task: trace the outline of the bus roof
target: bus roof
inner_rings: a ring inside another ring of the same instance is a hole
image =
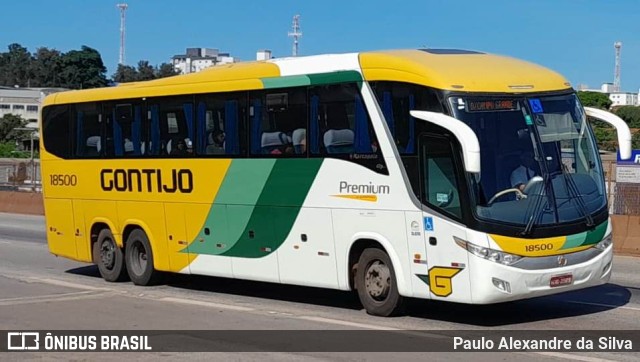
[[[398,50],[360,53],[360,62],[364,78],[370,81],[390,79],[420,84],[440,89],[470,92],[536,92],[553,91],[567,89],[571,87],[570,83],[561,75],[547,68],[532,63],[509,57],[472,51],[449,49],[425,49],[423,50]]]
[[[113,87],[55,93],[46,98],[43,105],[149,97],[183,94],[236,91],[268,88],[265,80],[288,79],[295,77],[295,81],[279,81],[275,83],[280,85],[295,84],[302,85],[300,77],[321,73],[351,71],[361,73],[363,78],[370,81],[384,80],[408,82],[445,90],[452,90],[468,92],[536,92],[560,90],[571,88],[569,82],[559,74],[541,66],[514,58],[464,50],[425,49],[421,50],[396,50],[341,54],[333,54],[237,63],[215,66],[200,72],[148,81],[128,83]],[[307,84],[314,83],[307,78]]]

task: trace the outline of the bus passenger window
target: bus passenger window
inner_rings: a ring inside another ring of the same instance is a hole
[[[76,134],[75,145],[75,157],[80,158],[94,158],[99,157],[102,148],[101,133],[101,126],[99,114],[97,106],[94,102],[90,104],[75,105],[75,130]]]
[[[255,155],[268,155],[274,157],[306,157],[307,94],[305,87],[278,89],[261,94],[257,93],[252,96],[251,119],[251,153]]]
[[[214,156],[225,155],[232,155],[237,156],[245,153],[246,145],[246,127],[245,123],[246,105],[246,93],[231,93],[227,94],[212,94],[196,98],[196,127],[195,150],[198,155]]]
[[[312,154],[330,154],[334,155],[361,154],[370,154],[378,152],[378,143],[362,100],[355,84],[335,84],[315,87],[311,88],[309,148]]]
[[[193,155],[193,141],[195,136],[194,125],[194,107],[192,97],[167,97],[165,98],[157,98],[149,100],[149,104],[151,116],[150,129],[150,140],[149,144],[150,154],[155,155],[180,157]]]
[[[371,83],[372,88],[376,96],[381,109],[383,113],[388,127],[393,137],[393,141],[401,155],[416,155],[416,138],[419,134],[423,124],[415,120],[410,114],[410,110],[422,110],[443,113],[443,108],[436,93],[433,89],[418,85],[398,82],[377,81]]]

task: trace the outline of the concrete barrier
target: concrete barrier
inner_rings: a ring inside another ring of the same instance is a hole
[[[614,239],[614,253],[621,255],[631,255],[640,256],[640,216],[618,215],[611,215]]]
[[[0,191],[0,212],[25,214],[44,215],[44,209],[42,193],[9,191]]]

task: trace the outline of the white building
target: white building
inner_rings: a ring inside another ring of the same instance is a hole
[[[263,61],[267,60],[272,59],[272,51],[267,49],[262,49],[264,50],[258,50],[256,54],[256,60],[259,61]]]
[[[22,143],[25,148],[29,148],[31,137],[38,140],[38,117],[42,101],[49,94],[64,90],[60,88],[26,88],[6,87],[0,86],[0,117],[10,114],[17,115],[30,122],[26,126],[26,128],[34,128],[33,133],[26,131],[23,137]],[[33,147],[37,149],[37,142]]]
[[[186,54],[173,56],[171,61],[175,69],[179,71],[182,74],[193,73],[198,72],[208,67],[220,64],[235,63],[237,60],[228,53],[220,53],[218,49],[204,48],[186,48]]]
[[[640,93],[622,92],[613,92],[613,83],[603,83],[600,89],[590,89],[585,86],[580,86],[579,89],[580,91],[584,91],[604,93],[609,95],[609,98],[612,102],[612,107],[617,106],[622,106],[629,105],[636,106],[640,105],[639,101]]]
[[[609,93],[609,97],[612,102],[612,106],[623,106],[627,105],[638,106],[638,93],[623,92]]]

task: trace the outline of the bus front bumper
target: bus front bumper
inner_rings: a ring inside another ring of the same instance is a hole
[[[507,266],[472,255],[469,257],[471,295],[473,304],[489,304],[543,296],[581,289],[604,284],[609,281],[611,274],[613,254],[613,247],[609,246],[608,248],[585,261],[574,264],[571,260],[578,260],[585,255],[569,255],[548,257],[548,261],[552,260],[557,261],[555,267],[543,267],[538,260],[528,261],[527,265]],[[569,260],[566,266],[559,267],[565,260]],[[594,253],[590,248],[587,252]],[[533,269],[524,269],[528,267]]]

